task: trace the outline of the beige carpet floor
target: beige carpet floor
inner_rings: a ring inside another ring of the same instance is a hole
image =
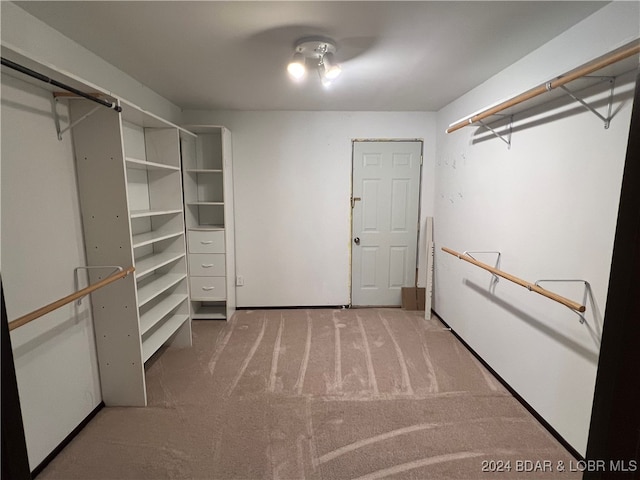
[[[425,322],[424,313],[396,309],[342,309],[240,310],[230,322],[193,321],[194,347],[186,349],[164,349],[147,363],[148,408],[104,408],[37,478],[41,480],[137,479],[368,479],[491,479],[580,478],[580,473],[557,472],[558,462],[577,462],[435,317]],[[553,472],[523,470],[551,465]],[[511,471],[494,471],[509,462]]]

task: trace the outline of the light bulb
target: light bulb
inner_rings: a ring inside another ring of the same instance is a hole
[[[305,62],[305,57],[300,52],[296,52],[287,67],[288,72],[294,79],[298,80],[302,78],[306,73]]]
[[[335,63],[333,54],[330,51],[323,56],[322,62],[324,66],[324,75],[327,79],[332,80],[338,77],[341,73],[341,67],[336,63]]]

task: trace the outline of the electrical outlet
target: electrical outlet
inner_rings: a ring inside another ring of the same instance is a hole
[[[236,278],[236,286],[244,286],[244,277],[240,275],[239,274]]]

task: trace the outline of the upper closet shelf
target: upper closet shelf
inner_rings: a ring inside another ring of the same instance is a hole
[[[479,111],[473,113],[453,123],[446,129],[446,133],[451,133],[467,126],[478,124],[490,130],[508,144],[510,144],[510,132],[508,141],[486,124],[503,117],[511,117],[528,109],[564,95],[568,95],[603,120],[606,128],[608,128],[611,114],[614,81],[617,76],[633,71],[638,68],[638,53],[640,53],[640,42],[636,40],[603,56],[593,60],[520,94],[498,102]],[[611,85],[611,93],[609,101],[609,112],[606,118],[573,93],[602,81],[608,81]],[[565,86],[572,81],[572,91]],[[598,76],[589,76],[595,72]]]

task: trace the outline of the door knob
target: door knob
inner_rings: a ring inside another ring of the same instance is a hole
[[[360,239],[359,237],[355,237],[354,239],[354,243],[357,245],[361,244],[360,243]]]

